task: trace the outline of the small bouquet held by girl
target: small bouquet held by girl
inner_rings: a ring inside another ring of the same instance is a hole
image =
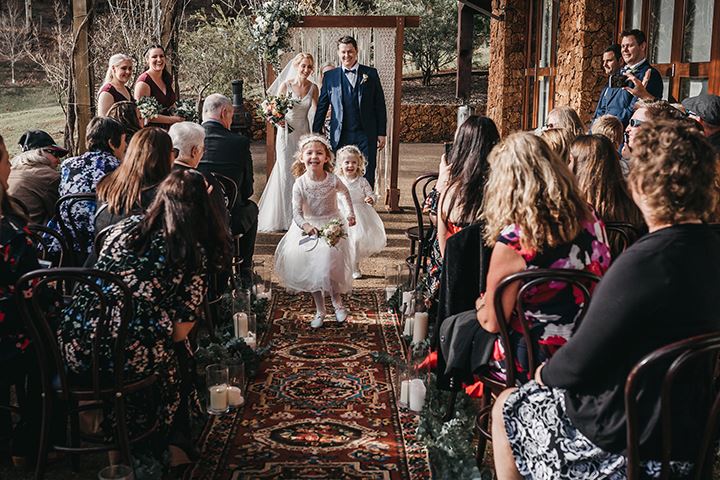
[[[337,150],[337,166],[336,173],[346,186],[350,194],[352,203],[351,207],[357,217],[356,226],[348,233],[350,242],[354,248],[355,255],[353,263],[353,278],[358,279],[362,277],[360,269],[360,261],[384,249],[387,242],[386,234],[383,222],[373,206],[376,202],[377,198],[367,179],[364,177],[366,160],[359,148],[353,145],[349,145]]]
[[[292,126],[286,123],[285,120],[287,113],[300,101],[289,95],[269,96],[265,98],[259,106],[258,105],[257,113],[267,121],[278,127],[286,127],[290,134],[293,130]]]
[[[346,240],[347,235],[338,206],[338,194],[351,206],[347,215],[347,225],[352,228],[355,224],[355,217],[348,189],[332,172],[332,154],[329,143],[325,138],[317,135],[308,135],[301,138],[292,168],[293,174],[297,177],[293,186],[292,199],[293,222],[287,232],[278,245],[275,254],[275,270],[282,285],[290,292],[311,292],[316,306],[316,313],[310,324],[312,328],[322,327],[326,315],[324,295],[329,293],[335,312],[336,320],[341,323],[348,318],[341,294],[350,292],[352,285],[352,261],[354,257],[352,244]],[[308,249],[305,243],[314,240],[316,244]],[[318,242],[320,235],[324,238],[324,242]]]

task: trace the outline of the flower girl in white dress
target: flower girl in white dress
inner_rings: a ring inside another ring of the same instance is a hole
[[[336,173],[342,180],[349,190],[353,209],[357,219],[355,227],[348,232],[349,240],[355,251],[355,256],[353,264],[353,278],[358,279],[362,277],[360,270],[360,261],[384,249],[387,242],[386,234],[383,222],[373,206],[377,200],[376,195],[364,175],[366,161],[361,151],[355,145],[349,145],[338,150],[336,157],[337,168]]]
[[[347,187],[332,172],[332,155],[329,143],[325,138],[317,135],[309,135],[301,139],[292,169],[297,178],[293,186],[292,197],[293,221],[288,231],[279,243],[275,253],[275,270],[282,285],[290,292],[304,291],[311,292],[316,306],[316,314],[310,325],[315,328],[322,326],[325,314],[324,293],[330,294],[337,322],[344,322],[348,316],[340,294],[350,292],[352,285],[352,261],[354,253],[351,244],[347,241],[344,227],[335,227],[337,236],[321,232],[333,229],[333,223],[341,222],[342,215],[338,207],[338,194],[342,195],[350,206],[346,224],[352,227],[355,223],[355,216]]]

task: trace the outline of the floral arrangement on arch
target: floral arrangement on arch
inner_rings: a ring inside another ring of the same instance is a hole
[[[256,17],[249,29],[254,42],[255,49],[262,58],[269,63],[278,71],[280,70],[280,58],[290,47],[289,28],[298,22],[300,18],[300,11],[296,0],[268,0],[261,2],[250,2],[251,14]]]

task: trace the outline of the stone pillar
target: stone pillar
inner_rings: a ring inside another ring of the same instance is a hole
[[[503,2],[493,2],[493,7],[490,28],[490,62],[488,84],[487,115],[494,120],[501,135],[504,136],[521,127],[525,77],[526,55],[525,51],[527,31],[527,0],[507,0]],[[504,8],[499,8],[497,4],[504,4]]]
[[[615,18],[615,2],[604,0],[560,0],[557,63],[555,85],[555,106],[567,105],[575,109],[585,123],[589,122],[594,112],[600,92],[607,80],[602,68],[602,53],[613,41]]]

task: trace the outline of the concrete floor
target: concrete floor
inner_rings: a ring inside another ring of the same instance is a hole
[[[385,225],[388,241],[386,250],[362,262],[361,267],[363,278],[355,281],[354,286],[358,288],[382,287],[384,282],[384,266],[403,262],[410,253],[410,243],[405,234],[406,229],[416,224],[416,220],[411,193],[411,186],[416,177],[424,173],[437,172],[439,160],[443,152],[443,144],[400,144],[399,174],[400,204],[403,211],[399,213],[386,213],[382,203],[382,198],[376,207]],[[251,147],[255,169],[255,201],[259,199],[266,183],[265,148],[264,144],[256,143]],[[260,233],[256,243],[255,259],[272,263],[274,251],[283,234],[279,233],[266,234]]]

